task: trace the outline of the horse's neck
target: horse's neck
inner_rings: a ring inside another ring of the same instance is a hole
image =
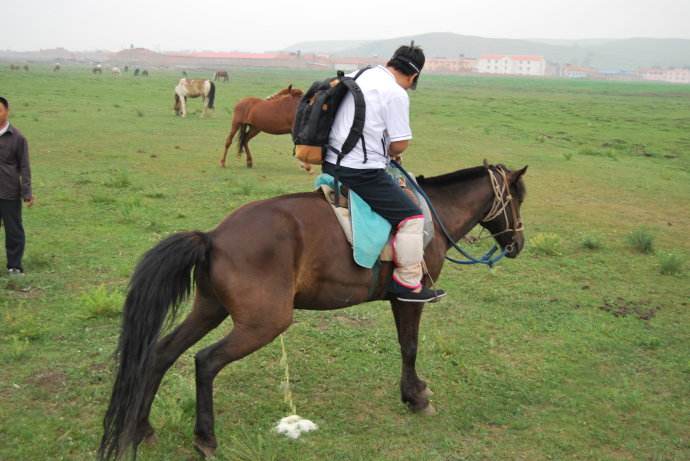
[[[486,214],[492,204],[494,195],[487,175],[456,183],[440,185],[426,184],[424,189],[441,218],[452,239],[457,242],[479,223]]]

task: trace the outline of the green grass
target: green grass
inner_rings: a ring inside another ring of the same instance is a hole
[[[273,425],[288,412],[282,400],[280,346],[276,342],[223,370],[214,383],[219,460],[566,460],[690,460],[690,361],[690,278],[682,268],[670,276],[661,273],[664,262],[631,250],[625,237],[643,226],[660,256],[671,252],[683,261],[690,255],[690,107],[690,87],[670,85],[526,79],[427,76],[410,98],[414,140],[404,162],[414,173],[428,176],[480,164],[484,158],[516,168],[529,163],[527,199],[523,207],[527,247],[519,259],[502,261],[496,269],[446,267],[439,283],[450,295],[425,311],[420,332],[418,371],[431,385],[438,415],[426,418],[409,414],[398,398],[400,358],[392,316],[386,303],[374,303],[334,312],[298,312],[286,337],[297,412],[320,426],[295,443],[273,433]],[[160,239],[179,230],[212,228],[228,213],[251,200],[311,189],[312,180],[294,163],[289,136],[260,135],[251,143],[255,166],[250,171],[231,151],[226,170],[218,166],[234,103],[246,95],[266,96],[291,83],[303,88],[326,72],[237,69],[230,84],[218,84],[216,113],[206,119],[198,116],[199,101],[190,100],[190,115],[184,119],[172,115],[172,90],[179,74],[154,70],[148,79],[91,75],[89,70],[66,67],[59,74],[33,66],[30,73],[12,73],[0,66],[0,88],[13,104],[12,121],[29,137],[37,204],[23,212],[27,231],[26,277],[19,282],[0,275],[0,460],[93,460],[112,383],[112,353],[117,344],[122,296],[137,259]],[[164,380],[151,414],[160,442],[142,450],[141,460],[195,459],[192,443],[195,398],[193,354],[229,332],[229,320],[181,357]],[[603,243],[595,252],[583,243],[584,235]]]
[[[581,244],[583,248],[590,250],[598,250],[602,248],[603,244],[598,236],[591,235],[587,235],[582,238]]]
[[[643,228],[638,228],[631,232],[626,238],[629,245],[636,251],[643,254],[649,254],[654,253],[654,236],[647,229]]]
[[[677,275],[681,273],[683,268],[684,262],[684,258],[678,254],[672,253],[667,253],[659,256],[659,261],[660,265],[659,270],[661,274],[668,275]]]
[[[538,233],[529,239],[529,243],[528,246],[529,250],[538,255],[553,256],[558,256],[562,255],[562,249],[561,251],[562,243],[561,238],[555,233],[546,232],[544,233]]]

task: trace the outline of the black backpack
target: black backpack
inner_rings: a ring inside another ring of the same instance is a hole
[[[342,71],[338,71],[337,77],[327,80],[314,82],[302,98],[298,106],[292,130],[292,137],[295,145],[294,154],[300,161],[311,164],[322,164],[325,153],[329,149],[338,155],[338,165],[343,156],[350,152],[361,139],[366,163],[366,148],[364,144],[363,132],[365,120],[365,101],[361,90],[355,81],[362,73],[371,67],[367,67],[358,71],[354,77],[345,76]],[[353,123],[349,134],[340,150],[328,144],[330,132],[339,107],[348,90],[353,94],[355,105],[355,111]]]

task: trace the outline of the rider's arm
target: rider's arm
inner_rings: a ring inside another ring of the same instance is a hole
[[[389,153],[390,157],[394,159],[398,159],[402,153],[406,150],[409,144],[409,140],[403,140],[399,141],[395,141],[390,143],[389,149]]]
[[[404,150],[408,147],[409,140],[413,138],[409,122],[409,99],[407,94],[403,90],[391,96],[387,103],[384,115],[384,122],[386,126],[386,130],[390,141],[388,154],[392,158],[397,159]]]

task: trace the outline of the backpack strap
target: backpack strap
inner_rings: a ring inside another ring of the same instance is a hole
[[[338,171],[342,158],[353,149],[357,142],[361,140],[364,154],[364,163],[367,163],[367,155],[363,132],[365,120],[366,106],[361,88],[354,82],[366,71],[372,67],[371,66],[360,69],[354,77],[339,76],[342,83],[353,96],[355,104],[355,112],[352,126],[348,135],[340,150],[337,149],[330,145],[325,146],[336,154],[337,158],[334,179],[335,192],[334,203],[335,207],[339,207],[340,185]]]
[[[364,143],[363,133],[365,121],[366,105],[361,88],[357,85],[355,80],[365,71],[371,67],[367,67],[359,71],[354,78],[348,77],[344,77],[341,81],[353,96],[355,105],[354,117],[350,132],[342,146],[340,155],[347,155],[361,139]],[[362,148],[366,152],[366,147]],[[366,154],[365,155],[365,164],[366,162]]]

